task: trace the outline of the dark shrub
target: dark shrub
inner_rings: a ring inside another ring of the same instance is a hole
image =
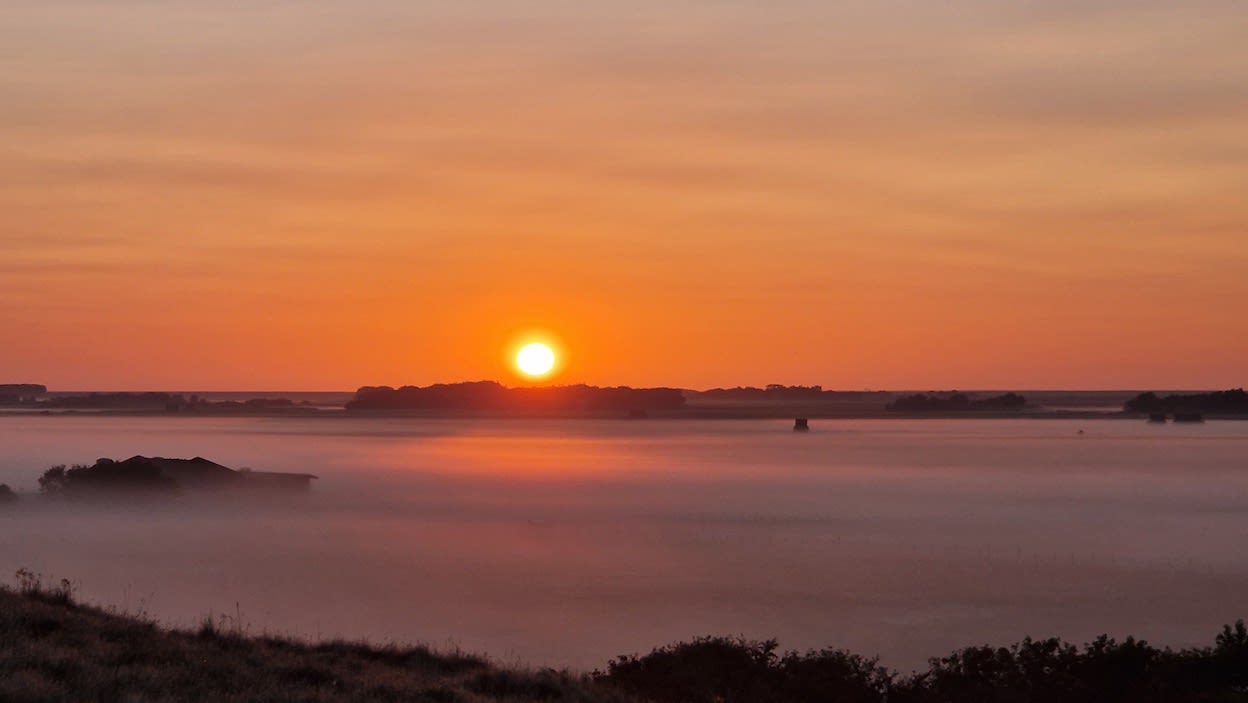
[[[883,701],[891,687],[894,674],[886,668],[879,666],[878,661],[840,650],[826,649],[801,655],[790,652],[779,663],[781,678],[779,701],[835,701],[839,703],[877,703]]]
[[[777,640],[763,642],[714,637],[662,647],[644,656],[623,656],[610,661],[607,674],[595,673],[596,678],[643,698],[658,702],[727,703],[776,701],[780,675],[776,665]]]

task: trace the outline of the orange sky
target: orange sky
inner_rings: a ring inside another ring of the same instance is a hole
[[[875,2],[406,2],[8,1],[0,27],[0,382],[41,382],[58,389],[334,389],[493,378],[515,383],[502,354],[521,330],[539,327],[557,334],[567,354],[560,382],[703,387],[815,382],[830,388],[1217,388],[1244,385],[1248,342],[1248,49],[1242,0],[1037,2],[978,0]]]

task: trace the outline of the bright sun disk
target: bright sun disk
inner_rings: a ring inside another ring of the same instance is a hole
[[[551,371],[555,363],[555,355],[552,349],[544,343],[531,343],[522,347],[517,353],[515,362],[520,371],[526,375],[535,377],[545,375]]]

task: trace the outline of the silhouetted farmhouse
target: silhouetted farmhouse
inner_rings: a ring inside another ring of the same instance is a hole
[[[135,456],[123,461],[101,458],[92,466],[54,467],[47,470],[39,480],[41,492],[51,495],[74,495],[101,492],[132,492],[163,493],[180,491],[307,491],[316,476],[310,474],[237,471],[200,457],[185,459]]]
[[[0,405],[11,405],[33,403],[39,396],[47,394],[47,387],[40,384],[0,384]]]

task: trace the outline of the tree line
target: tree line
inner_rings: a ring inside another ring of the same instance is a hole
[[[385,386],[360,388],[353,399],[346,404],[346,410],[415,410],[471,412],[597,412],[643,410],[677,410],[685,406],[685,398],[681,389],[663,388],[599,387],[584,385],[509,388],[493,381],[481,381],[450,384],[437,384],[425,387],[405,386],[397,389]]]
[[[987,411],[1014,411],[1023,409],[1027,401],[1023,396],[1012,392],[984,398],[977,398],[969,394],[955,391],[948,395],[930,394],[923,393],[904,396],[893,401],[886,406],[887,410],[894,412],[964,412]]]
[[[1172,394],[1161,396],[1154,392],[1142,393],[1124,403],[1124,411],[1131,413],[1142,413],[1155,414],[1200,412],[1205,413],[1248,414],[1248,394],[1241,388],[1207,393],[1185,394]]]

